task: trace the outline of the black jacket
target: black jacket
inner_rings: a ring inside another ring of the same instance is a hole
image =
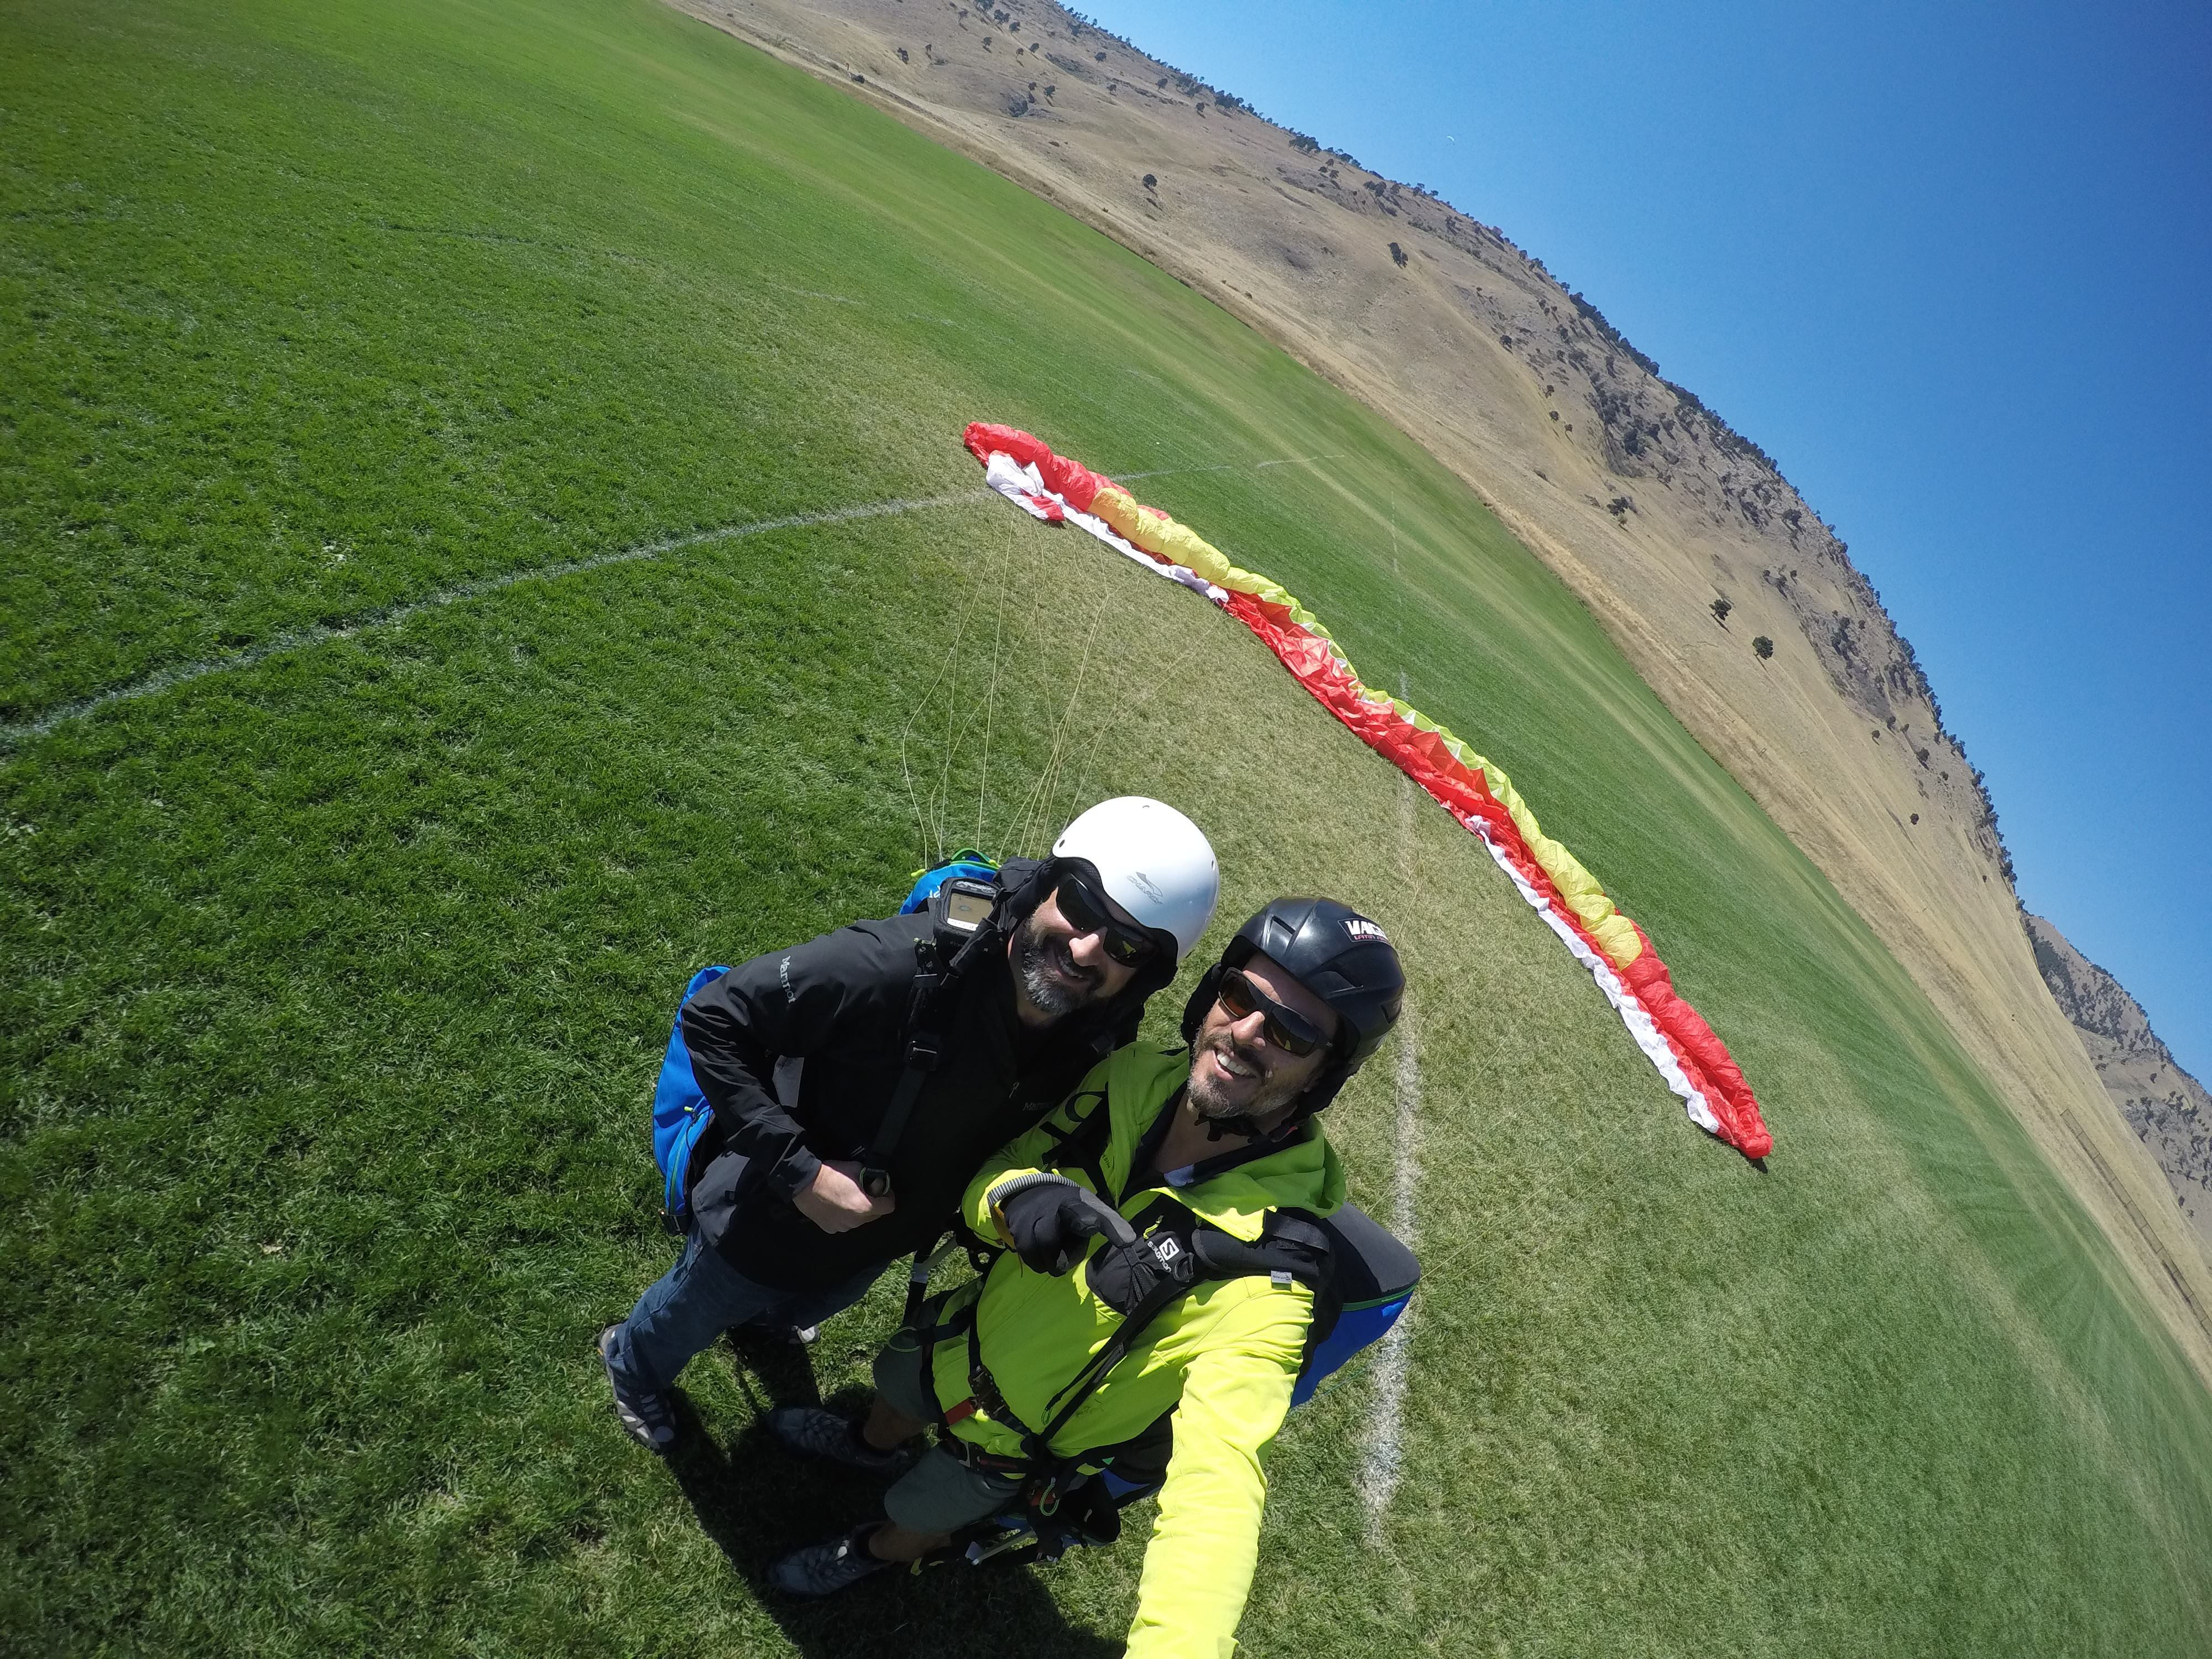
[[[1074,1013],[1034,1034],[1019,1026],[1004,941],[1057,880],[1049,863],[1010,867],[988,944],[938,998],[927,1023],[943,1042],[943,1060],[924,1085],[889,1167],[896,1206],[891,1215],[842,1234],[823,1232],[790,1202],[824,1161],[858,1160],[871,1145],[903,1070],[908,1006],[918,966],[914,943],[932,933],[927,913],[855,923],[792,948],[752,958],[702,990],[683,1009],[682,1027],[695,1075],[715,1115],[694,1190],[730,1182],[732,1156],[744,1160],[735,1200],[713,1243],[733,1268],[760,1285],[793,1290],[828,1288],[927,1244],[952,1220],[965,1186],[988,1156],[1057,1104],[1103,1054],[1133,1037],[1146,998],[1174,975],[1172,961],[1155,960],[1112,1003]],[[803,1060],[795,1102],[775,1097],[778,1060]]]

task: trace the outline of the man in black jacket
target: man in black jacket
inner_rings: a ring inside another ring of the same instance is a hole
[[[988,1156],[1052,1108],[1107,1051],[1133,1038],[1146,997],[1167,984],[1211,919],[1219,881],[1210,844],[1188,817],[1158,801],[1130,797],[1100,803],[1070,824],[1043,862],[1009,861],[973,945],[962,947],[921,1018],[939,1049],[891,1146],[885,1120],[908,1072],[919,941],[930,941],[936,924],[930,912],[852,924],[792,949],[756,957],[702,989],[683,1009],[682,1036],[714,1118],[692,1162],[690,1230],[681,1259],[599,1343],[619,1419],[632,1438],[664,1451],[676,1437],[669,1389],[688,1359],[736,1324],[808,1326],[858,1301],[890,1261],[930,1243],[951,1223],[965,1186]],[[879,1162],[889,1180],[864,1179],[863,1161]]]

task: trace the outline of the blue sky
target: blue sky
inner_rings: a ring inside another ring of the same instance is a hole
[[[1678,380],[1765,449],[1845,541],[1929,672],[1949,726],[1987,775],[2025,899],[2134,993],[2185,1067],[2212,1081],[2212,1002],[2198,966],[2212,933],[2212,8],[2172,5],[1330,4],[1091,0],[1098,24],[1390,177],[1425,184],[1540,258]]]

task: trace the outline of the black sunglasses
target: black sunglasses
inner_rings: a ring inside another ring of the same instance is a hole
[[[1159,949],[1157,940],[1144,928],[1122,922],[1112,915],[1105,898],[1082,876],[1072,873],[1061,876],[1057,889],[1057,907],[1079,937],[1097,933],[1109,958],[1121,965],[1133,967],[1143,963]]]
[[[1217,988],[1217,1000],[1237,1021],[1245,1018],[1256,1011],[1265,1014],[1263,1031],[1268,1042],[1293,1057],[1305,1057],[1325,1045],[1328,1040],[1309,1020],[1269,999],[1239,969],[1231,969],[1224,973]]]

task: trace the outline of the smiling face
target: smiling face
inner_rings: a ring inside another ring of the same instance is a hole
[[[1292,1056],[1267,1036],[1267,1010],[1258,1006],[1240,1018],[1218,1000],[1206,1012],[1194,1041],[1188,1097],[1200,1120],[1216,1120],[1242,1115],[1267,1127],[1315,1080],[1329,1060],[1331,1050],[1327,1045],[1303,1057]],[[1255,954],[1242,964],[1243,973],[1256,991],[1334,1039],[1340,1027],[1336,1012],[1264,954]]]
[[[1108,954],[1099,932],[1079,933],[1060,912],[1055,893],[1046,897],[1013,933],[1008,943],[1008,958],[1014,975],[1018,1014],[1025,1025],[1038,1026],[1060,1018],[1086,1005],[1109,1000],[1126,988],[1135,975],[1136,968],[1115,962]],[[1109,898],[1106,904],[1115,920],[1136,927],[1136,919]]]

